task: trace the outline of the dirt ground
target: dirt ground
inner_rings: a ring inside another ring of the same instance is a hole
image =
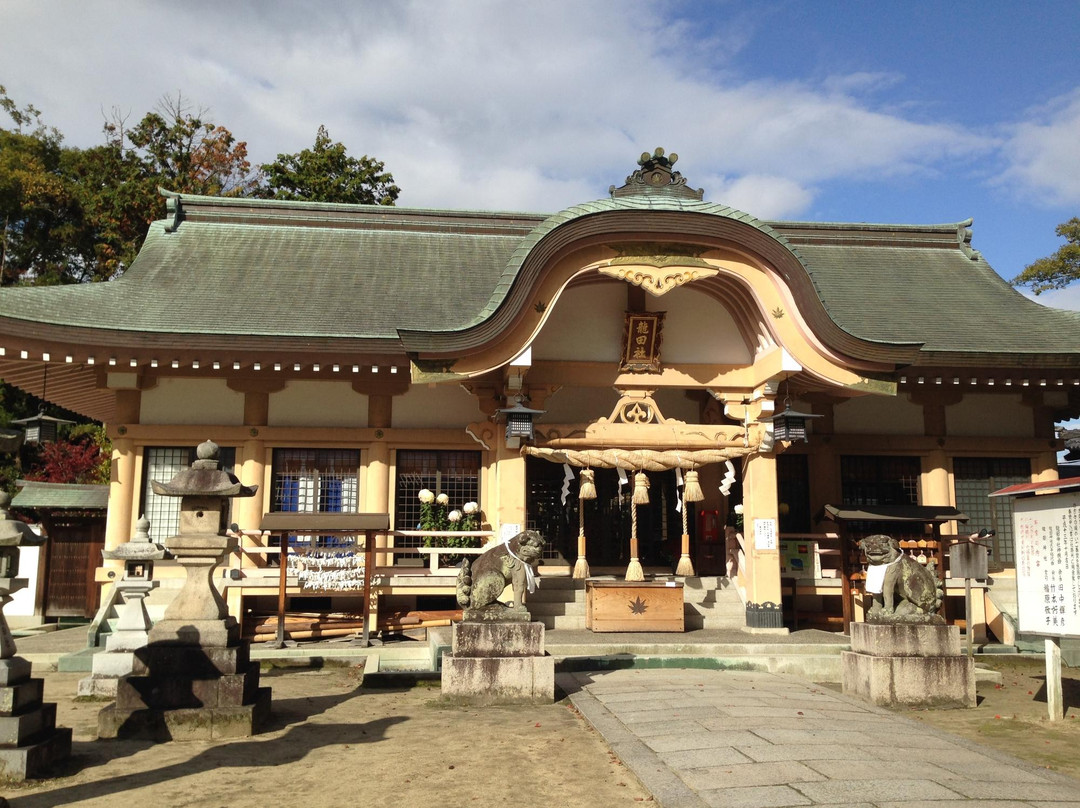
[[[361,804],[390,808],[428,805],[483,806],[559,805],[577,808],[647,804],[653,800],[592,729],[565,702],[533,707],[464,708],[441,703],[438,685],[393,689],[364,687],[359,669],[330,668],[263,673],[263,683],[273,688],[273,723],[270,730],[250,739],[218,743],[184,742],[157,744],[133,741],[96,741],[96,715],[105,702],[73,701],[80,674],[45,674],[45,700],[58,703],[58,724],[74,728],[73,757],[56,778],[0,787],[12,808],[52,808],[63,805],[97,808],[138,805],[201,808],[244,808],[280,804],[301,804],[308,808]]]
[[[45,699],[58,703],[58,723],[74,729],[73,757],[53,779],[0,787],[12,808],[51,808],[62,805],[98,808],[140,804],[198,808],[243,808],[299,799],[312,808],[358,803],[390,808],[432,804],[497,806],[552,805],[584,808],[652,803],[652,798],[567,702],[533,707],[468,708],[443,704],[436,685],[395,688],[363,687],[359,668],[265,672],[263,679],[274,691],[274,715],[271,730],[252,739],[214,743],[96,742],[96,714],[104,703],[73,700],[80,674],[45,674]],[[1003,674],[1001,685],[979,684],[979,706],[970,710],[903,710],[903,715],[1080,779],[1080,669],[1063,669],[1065,721],[1048,721],[1042,659],[1002,656],[989,663]]]
[[[1065,708],[1064,720],[1050,722],[1047,708],[1045,666],[1041,658],[1004,655],[998,657],[980,657],[979,661],[1000,672],[1003,676],[1000,684],[979,684],[977,688],[978,706],[972,710],[904,710],[900,712],[910,718],[927,723],[951,733],[1008,753],[1034,764],[1080,779],[1080,668],[1062,667],[1063,700]]]

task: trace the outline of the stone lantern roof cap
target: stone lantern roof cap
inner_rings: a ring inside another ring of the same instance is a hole
[[[164,546],[153,542],[149,535],[150,521],[144,514],[137,523],[135,536],[127,542],[122,543],[112,550],[103,550],[102,555],[106,559],[130,560],[135,561],[163,559],[166,553]]]
[[[0,492],[0,546],[23,546],[40,545],[44,543],[45,537],[37,534],[24,522],[10,518],[9,509],[11,502],[11,495],[5,492]]]
[[[233,474],[220,469],[218,459],[219,447],[209,439],[197,447],[197,458],[189,468],[181,471],[168,483],[151,481],[152,490],[158,495],[169,496],[197,496],[250,497],[256,493],[258,486],[243,486]]]

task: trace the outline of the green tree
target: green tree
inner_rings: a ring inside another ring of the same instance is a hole
[[[71,235],[75,213],[70,191],[59,171],[63,150],[59,133],[43,124],[38,110],[31,106],[20,109],[0,85],[0,107],[15,125],[10,129],[0,128],[0,283],[6,285],[55,275],[65,263],[65,245]]]
[[[266,198],[341,203],[393,205],[400,192],[390,173],[384,171],[384,163],[364,155],[359,158],[350,157],[342,143],[332,141],[325,126],[319,126],[313,147],[294,154],[279,154],[275,162],[260,166],[267,181],[258,194]]]
[[[1048,290],[1063,288],[1080,279],[1080,218],[1074,217],[1056,227],[1056,234],[1066,239],[1066,243],[1061,246],[1054,254],[1040,259],[1027,266],[1011,283],[1018,286],[1029,286],[1036,295]]]
[[[260,176],[247,159],[247,144],[236,139],[229,130],[208,120],[205,110],[194,111],[182,96],[164,98],[131,129],[116,111],[104,126],[105,144],[87,149],[64,147],[60,133],[42,123],[39,111],[31,106],[20,108],[0,86],[0,106],[15,126],[0,133],[0,283],[52,284],[105,280],[119,276],[134,259],[152,221],[164,215],[165,203],[157,188],[202,195],[244,195],[253,193],[260,185]]]

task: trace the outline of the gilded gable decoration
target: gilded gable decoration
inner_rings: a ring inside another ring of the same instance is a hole
[[[688,188],[686,178],[672,168],[679,156],[674,153],[666,156],[664,148],[657,148],[651,155],[647,152],[642,153],[638,161],[639,168],[628,176],[624,186],[617,188],[611,185],[609,192],[613,198],[629,196],[662,194],[691,200],[702,201],[704,190]]]

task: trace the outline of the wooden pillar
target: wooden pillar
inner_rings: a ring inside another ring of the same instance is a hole
[[[525,470],[525,459],[516,448],[508,448],[504,438],[501,434],[497,436],[496,465],[496,494],[497,502],[495,511],[497,524],[492,524],[500,538],[507,525],[515,525],[517,530],[524,530],[526,513],[525,506],[526,481]]]
[[[132,535],[133,511],[137,495],[135,475],[135,450],[133,440],[115,435],[112,439],[112,451],[108,508],[106,525],[105,550],[114,550],[121,544],[130,540]]]
[[[129,438],[122,437],[127,433],[127,426],[139,423],[141,411],[141,391],[137,389],[121,389],[115,391],[116,413],[116,422],[111,439],[113,447],[111,460],[109,498],[106,523],[105,550],[112,550],[132,537],[134,524],[133,513],[138,497],[135,469],[136,463],[134,442]]]
[[[388,513],[390,506],[390,453],[389,446],[385,439],[385,431],[392,425],[392,395],[371,393],[368,398],[368,426],[375,429],[375,440],[371,443],[368,454],[366,475],[364,482],[364,510],[373,513]],[[371,537],[377,549],[390,547],[390,537],[383,532]],[[381,553],[375,556],[375,566],[390,566],[394,563],[392,554]]]
[[[745,457],[743,486],[744,528],[747,567],[746,590],[747,628],[783,628],[781,598],[780,565],[778,542],[778,504],[776,466],[776,456],[770,453],[755,453]]]

